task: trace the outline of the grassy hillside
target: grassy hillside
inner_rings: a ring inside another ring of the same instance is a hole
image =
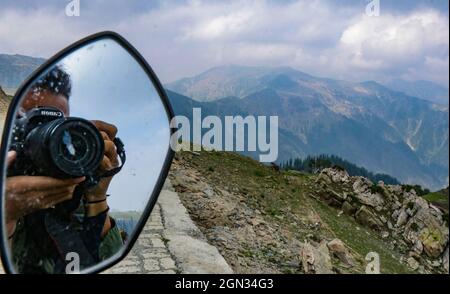
[[[199,226],[210,242],[215,244],[237,273],[275,272],[284,273],[304,273],[299,258],[301,243],[308,242],[314,244],[337,238],[344,242],[354,260],[352,267],[344,264],[332,255],[333,272],[350,273],[364,273],[366,264],[364,257],[370,252],[376,252],[381,256],[381,273],[412,273],[413,271],[403,257],[408,249],[392,236],[387,237],[361,224],[338,208],[323,201],[320,194],[325,191],[342,191],[342,186],[331,183],[325,188],[321,187],[319,174],[310,174],[292,171],[277,171],[248,158],[232,153],[211,151],[198,153],[180,152],[176,154],[170,177],[175,188],[179,193],[192,218]]]
[[[425,199],[441,209],[446,212],[447,221],[448,221],[449,205],[449,189],[447,186],[447,188],[434,192],[428,194],[423,196]]]

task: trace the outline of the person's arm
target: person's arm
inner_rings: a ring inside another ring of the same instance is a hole
[[[111,221],[108,212],[109,209],[106,198],[106,194],[105,196],[105,200],[93,200],[92,201],[93,197],[87,199],[91,199],[91,203],[86,203],[85,208],[85,216],[89,218],[90,217],[95,217],[99,215],[99,214],[106,213],[106,216],[101,233],[102,238],[107,234],[111,227]],[[101,202],[96,202],[96,201],[100,201]]]
[[[98,260],[103,260],[115,254],[123,246],[123,241],[119,230],[113,218],[109,216],[108,212],[109,208],[105,203],[107,201],[102,201],[90,205],[86,205],[85,208],[84,231],[83,231],[85,243],[92,254],[100,259]]]
[[[99,252],[99,256],[100,260],[104,260],[112,256],[118,252],[122,247],[124,243],[122,236],[118,227],[115,222],[114,218],[109,217],[110,223],[111,221],[111,226],[109,230],[103,238],[100,244]]]
[[[117,133],[117,129],[115,126],[102,121],[92,121],[98,129],[103,137],[105,149],[103,159],[100,165],[100,171],[108,171],[120,165],[115,145],[113,141]],[[107,195],[107,191],[110,183],[113,177],[109,177],[105,178],[102,178],[98,184],[93,188],[88,190],[85,194],[86,206],[85,205],[86,216],[89,217],[95,216],[108,210]],[[104,224],[101,236],[104,237],[111,228],[111,221],[109,215],[107,214]]]
[[[69,179],[59,179],[41,176],[15,176],[6,178],[5,193],[5,212],[7,233],[9,237],[13,237],[18,219],[29,214],[39,210],[45,209],[72,198],[74,189],[80,182],[84,181],[84,177]],[[7,157],[7,162],[8,166],[14,161],[17,155],[15,151],[9,151]]]

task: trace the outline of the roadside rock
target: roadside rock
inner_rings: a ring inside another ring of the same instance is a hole
[[[341,240],[336,238],[327,243],[327,246],[331,253],[334,255],[342,262],[347,266],[353,266],[355,262],[352,256],[349,251]]]
[[[310,274],[333,274],[332,267],[331,259],[330,257],[328,248],[325,243],[321,243],[317,248],[313,246],[309,243],[304,243],[301,249],[300,257],[304,271],[305,273]]]

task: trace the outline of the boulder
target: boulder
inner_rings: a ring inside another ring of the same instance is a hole
[[[355,217],[357,221],[357,222],[363,225],[375,230],[380,230],[380,228],[384,226],[383,225],[381,221],[377,219],[375,215],[365,206],[364,205],[356,212]]]
[[[413,248],[412,248],[414,252],[415,252],[420,255],[421,253],[422,255],[423,249],[423,245],[421,241],[420,240],[416,240],[416,242],[414,242]]]
[[[443,253],[448,242],[448,230],[447,232],[447,236],[441,231],[438,229],[431,229],[427,227],[423,229],[420,233],[420,239],[423,245],[423,248],[426,254],[431,257],[436,258],[440,256]]]
[[[326,190],[328,191],[323,191],[319,193],[320,198],[328,205],[334,207],[338,208],[342,206],[342,196],[340,195],[336,192],[332,190]]]
[[[304,272],[308,274],[333,274],[332,267],[331,259],[330,257],[328,248],[325,243],[321,243],[317,248],[311,245],[311,244],[307,242],[302,245],[300,256]]]
[[[403,210],[400,210],[397,217],[396,226],[399,227],[403,225],[407,222],[408,218],[408,215],[405,209],[401,209]]]
[[[351,204],[347,201],[344,201],[341,208],[344,213],[351,216],[357,211],[357,208],[356,208]]]
[[[403,237],[413,245],[415,251],[423,251],[430,257],[436,258],[442,254],[447,246],[449,239],[449,232],[448,227],[442,222],[440,218],[434,215],[434,209],[421,205],[417,207],[417,211],[408,221],[404,227]],[[420,203],[421,201],[416,202]]]
[[[402,189],[403,189],[401,185],[388,185],[387,187],[388,191],[396,195],[400,195],[402,193]]]
[[[371,181],[363,177],[358,177],[360,176],[356,177],[352,187],[356,194],[366,193],[373,184]]]
[[[417,270],[418,269],[420,265],[418,261],[414,258],[413,257],[409,257],[407,260],[407,263],[410,268],[414,270]]]
[[[342,262],[347,266],[353,266],[355,262],[352,255],[341,240],[336,238],[327,243],[327,246],[330,252],[335,256]]]
[[[330,177],[327,175],[328,174],[322,171],[318,176],[316,180],[316,184],[318,182],[326,184],[330,184],[331,182],[331,181]]]
[[[347,172],[343,169],[334,167],[335,168],[327,168],[322,171],[327,174],[331,179],[334,182],[339,182],[343,183],[348,182],[350,177],[349,176]]]
[[[382,196],[378,193],[373,194],[368,191],[361,193],[357,193],[356,196],[359,202],[365,205],[373,207],[381,207],[384,205],[384,201]]]
[[[447,274],[449,273],[449,248],[448,245],[444,253],[442,260],[444,268]]]

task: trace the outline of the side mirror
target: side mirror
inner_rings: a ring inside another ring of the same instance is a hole
[[[125,257],[135,242],[154,206],[167,174],[174,154],[170,147],[171,130],[169,123],[173,116],[167,97],[157,77],[143,58],[124,38],[113,32],[102,32],[83,39],[60,52],[33,73],[17,92],[11,103],[6,117],[0,152],[1,174],[0,220],[2,261],[7,273],[96,273],[108,268]]]

